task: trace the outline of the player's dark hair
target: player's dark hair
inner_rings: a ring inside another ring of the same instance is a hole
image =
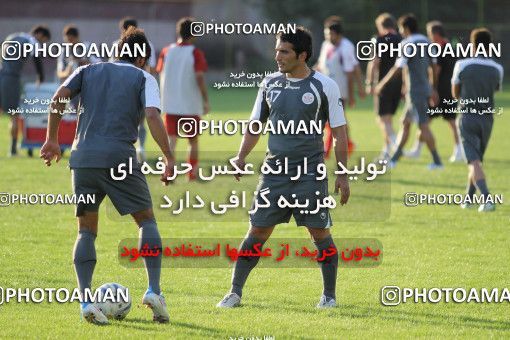
[[[179,19],[176,25],[176,32],[178,36],[184,40],[186,40],[192,37],[193,37],[191,30],[191,25],[195,20],[194,18],[190,17],[184,17]]]
[[[334,15],[325,19],[324,24],[324,28],[330,29],[330,30],[335,32],[338,34],[343,34],[343,28],[342,21],[341,17]]]
[[[132,55],[124,54],[119,56],[119,60],[127,61],[131,63],[134,63],[138,56],[134,54],[136,45],[140,46],[142,49],[145,48],[146,55],[145,56],[146,60],[149,60],[151,53],[151,48],[145,35],[144,31],[135,27],[131,26],[123,33],[120,40],[118,45],[118,49],[119,53],[122,51],[124,43],[128,45]]]
[[[386,13],[381,13],[376,19],[375,21],[376,25],[380,26],[386,29],[395,29],[396,27],[396,22],[394,17],[389,13],[385,12]]]
[[[138,25],[137,20],[133,17],[129,16],[121,19],[119,23],[119,27],[122,31],[126,31],[130,26],[136,27],[134,28],[138,27]]]
[[[32,35],[41,34],[47,38],[49,40],[51,39],[51,35],[50,31],[48,27],[43,25],[37,25],[32,28],[31,33]]]
[[[404,28],[406,28],[412,33],[417,33],[418,31],[418,21],[414,14],[405,14],[398,19],[398,25]]]
[[[446,35],[443,24],[439,21],[430,21],[432,22],[428,22],[426,26],[427,32],[429,32],[433,34],[436,34],[444,38]]]
[[[288,32],[282,33],[277,34],[276,38],[281,40],[283,42],[287,42],[292,44],[292,49],[296,52],[297,56],[303,52],[306,52],[307,54],[305,61],[306,63],[312,56],[312,38],[311,34],[309,30],[302,26],[297,26],[294,34],[290,29]]]
[[[492,42],[492,35],[490,31],[486,28],[482,27],[483,28],[478,28],[473,30],[470,35],[470,41],[474,46],[472,47],[476,50],[477,46],[481,44],[482,45],[483,45],[486,51],[488,51]]]
[[[63,35],[67,36],[71,36],[78,37],[79,35],[79,31],[77,27],[73,25],[68,25],[64,27],[63,31]]]

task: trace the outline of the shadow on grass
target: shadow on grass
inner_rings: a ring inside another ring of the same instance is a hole
[[[170,323],[166,324],[160,324],[153,321],[149,319],[135,318],[127,318],[123,320],[112,324],[113,325],[117,324],[123,327],[135,329],[145,331],[159,331],[164,329],[168,329],[182,328],[186,333],[190,333],[194,335],[200,334],[202,336],[215,336],[224,335],[222,331],[213,328],[201,326],[197,324],[175,321],[170,320]],[[153,326],[157,326],[159,328],[154,328]]]
[[[325,317],[338,319],[338,316],[355,319],[379,319],[385,321],[407,322],[410,324],[416,324],[459,327],[466,327],[483,330],[505,331],[510,332],[510,321],[504,321],[481,318],[463,315],[457,315],[434,313],[412,312],[401,310],[391,310],[391,307],[372,308],[370,307],[362,307],[355,305],[342,304],[337,308],[329,310],[317,310],[311,306],[308,310],[299,310],[298,305],[288,306],[282,303],[277,305],[279,310],[285,310],[294,313],[299,313],[311,315],[323,312]],[[245,304],[246,307],[253,307],[263,309],[267,309],[271,306],[254,303]]]

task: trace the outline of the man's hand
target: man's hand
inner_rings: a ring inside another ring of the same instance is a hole
[[[170,183],[172,183],[172,180],[169,180],[168,178],[173,176],[174,172],[175,161],[173,159],[171,160],[165,159],[165,172],[161,175],[161,179],[160,180],[162,181],[163,185],[167,186]]]
[[[380,83],[379,83],[373,88],[373,92],[375,96],[376,95],[379,96],[380,95],[382,91],[384,86]]]
[[[343,205],[347,203],[350,195],[350,190],[348,181],[347,176],[343,175],[339,175],[336,179],[335,184],[335,194],[339,193],[340,190],[341,194],[340,204]]]
[[[436,107],[439,103],[439,96],[437,90],[434,89],[432,92],[431,96],[429,98],[429,105],[432,107]]]
[[[233,162],[239,169],[244,170],[244,169],[246,165],[245,159],[238,156]],[[235,179],[238,181],[240,181],[240,177],[242,177],[242,174],[234,174]]]
[[[367,95],[374,95],[374,87],[372,85],[368,84],[365,87],[365,91]]]
[[[40,151],[40,158],[42,158],[47,166],[51,166],[51,162],[55,157],[56,159],[57,164],[61,158],[61,150],[59,145],[58,142],[51,141],[47,140],[42,147]]]

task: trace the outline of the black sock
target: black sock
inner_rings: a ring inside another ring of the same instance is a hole
[[[96,235],[88,231],[82,230],[78,234],[73,251],[73,259],[78,282],[79,290],[84,298],[85,289],[91,289],[91,283],[94,270],[96,263],[96,256],[95,243]]]
[[[397,162],[402,155],[403,151],[402,152],[402,147],[400,146],[398,146],[397,149],[393,155],[391,159],[392,162]]]
[[[468,185],[466,190],[467,192],[467,196],[471,198],[473,201],[476,191],[476,187],[471,180],[470,178],[468,181]]]
[[[232,280],[232,285],[231,292],[235,293],[241,297],[242,295],[242,290],[249,275],[251,271],[257,264],[260,258],[259,256],[254,256],[250,257],[249,256],[245,257],[239,257],[236,262],[233,273]],[[244,239],[240,246],[240,250],[253,250],[253,246],[258,243],[260,243],[260,250],[265,242],[250,235]]]
[[[17,138],[12,138],[11,143],[11,154],[16,154],[17,152]]]
[[[158,248],[161,250],[162,246],[161,238],[157,226],[156,221],[153,219],[143,220],[139,225],[139,249],[141,249],[147,244],[151,250]],[[151,256],[143,257],[148,277],[148,288],[158,295],[161,293],[160,288],[161,260],[161,254],[156,257]]]
[[[336,293],[335,295],[338,263],[338,252],[336,252],[335,255],[326,257],[327,258],[319,262],[321,268],[321,272],[323,277],[323,282],[324,288],[323,293],[326,297],[336,299]],[[336,247],[332,238],[330,234],[329,236],[322,240],[314,243],[318,250],[318,257],[321,258],[323,251],[328,251],[327,249],[333,246],[336,250]]]
[[[438,165],[441,165],[442,163],[440,158],[437,152],[437,150],[431,150],[431,153],[433,158],[433,162]]]
[[[476,186],[480,192],[483,198],[486,199],[489,194],[489,192],[485,179],[481,179],[477,181],[476,182]]]

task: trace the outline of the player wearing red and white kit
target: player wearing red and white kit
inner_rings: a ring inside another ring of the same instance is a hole
[[[178,20],[176,29],[178,38],[177,42],[165,47],[160,54],[156,69],[160,76],[162,110],[165,114],[165,124],[170,140],[171,151],[174,152],[178,135],[189,138],[190,149],[188,163],[192,165],[192,172],[188,174],[190,180],[195,180],[198,163],[198,142],[197,127],[202,116],[209,112],[209,104],[204,74],[207,70],[207,63],[204,53],[192,44],[195,37],[191,33],[191,24],[195,19],[186,17]],[[192,130],[185,129],[179,134],[178,128],[186,121],[194,121],[187,126],[193,126]]]
[[[324,23],[324,34],[325,40],[322,45],[319,58],[315,68],[335,81],[339,87],[344,108],[347,106],[351,107],[355,106],[354,83],[357,83],[358,93],[360,98],[365,98],[365,91],[363,86],[361,69],[357,60],[355,47],[351,41],[344,36],[341,18],[337,16],[329,16]],[[325,135],[325,157],[329,158],[333,140],[330,127],[327,124],[324,131]],[[355,146],[349,135],[348,130],[348,148],[349,156],[354,150]]]

